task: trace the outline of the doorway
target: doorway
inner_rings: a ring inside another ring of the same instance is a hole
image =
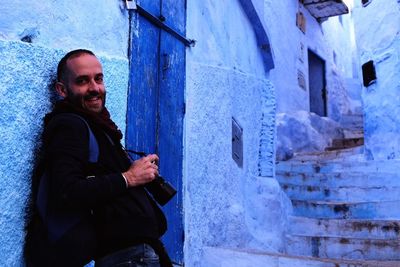
[[[177,189],[177,193],[172,200],[162,207],[168,222],[168,231],[163,237],[163,241],[171,258],[175,263],[183,264],[183,246],[184,240],[182,198],[183,140],[183,121],[185,110],[184,96],[185,76],[185,45],[153,22],[147,17],[143,16],[131,9],[130,14],[130,46],[129,50],[130,70],[127,115],[126,147],[132,150],[158,154],[160,159],[159,164],[160,175]],[[139,7],[156,18],[166,22],[172,28],[181,34],[185,34],[186,17],[185,0],[142,0]]]
[[[327,95],[326,90],[325,67],[325,61],[311,50],[308,50],[309,79],[309,87],[310,107],[310,111],[322,117],[327,117]]]

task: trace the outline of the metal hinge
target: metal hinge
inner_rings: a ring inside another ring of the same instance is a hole
[[[160,28],[169,33],[184,44],[185,46],[192,47],[195,45],[195,40],[191,39],[188,39],[166,24],[164,22],[165,18],[162,16],[159,18],[155,16],[149,12],[144,9],[136,3],[136,0],[126,0],[126,5],[128,10],[136,10],[137,13],[145,18],[154,25]]]

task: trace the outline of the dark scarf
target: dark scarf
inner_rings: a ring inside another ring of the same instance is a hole
[[[97,126],[107,133],[112,139],[117,140],[121,140],[123,135],[116,125],[111,119],[110,114],[105,106],[102,111],[103,112],[97,113],[91,112],[79,107],[73,105],[69,102],[65,100],[59,100],[55,105],[53,111],[49,113],[44,117],[44,122],[46,126],[50,120],[56,115],[62,113],[74,113],[81,116],[87,120],[89,124],[93,124]]]

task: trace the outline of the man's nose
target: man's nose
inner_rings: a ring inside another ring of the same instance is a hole
[[[100,85],[93,79],[92,79],[89,84],[89,91],[93,91],[98,92],[100,91]]]

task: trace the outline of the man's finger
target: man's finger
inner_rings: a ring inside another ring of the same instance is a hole
[[[157,164],[159,159],[157,155],[155,154],[150,154],[152,155],[148,155],[147,158],[148,158],[150,162]]]

